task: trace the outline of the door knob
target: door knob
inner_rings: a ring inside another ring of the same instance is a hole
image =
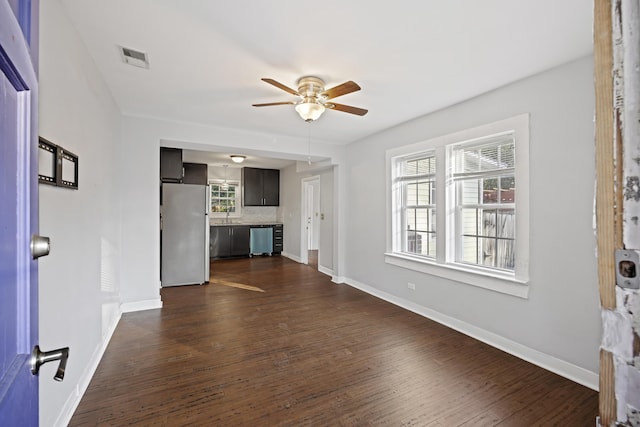
[[[30,363],[31,363],[31,370],[33,375],[38,375],[40,367],[47,362],[59,360],[60,362],[57,370],[53,380],[62,381],[64,378],[67,360],[69,355],[69,347],[65,347],[47,352],[42,352],[37,344],[32,351]]]
[[[33,259],[36,259],[43,256],[47,256],[50,251],[50,241],[49,237],[41,236],[37,235],[33,235],[31,239],[30,248],[31,248],[31,252]]]

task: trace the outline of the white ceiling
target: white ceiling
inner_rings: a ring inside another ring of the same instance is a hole
[[[252,0],[216,1],[212,0],[60,0],[87,46],[123,114],[197,123],[306,138],[310,128],[314,138],[339,144],[348,143],[425,114],[583,56],[592,52],[592,1],[580,0],[403,0],[397,1],[353,0],[348,1]],[[267,76],[295,89],[297,80],[306,74],[324,78],[328,88],[353,79],[363,90],[337,98],[335,102],[369,109],[365,117],[330,110],[310,126],[301,120],[291,105],[257,108],[252,103],[295,100],[291,95],[259,80]],[[150,63],[149,70],[123,64],[117,45],[147,52]]]
[[[183,149],[183,162],[192,163],[205,163],[212,167],[220,167],[227,164],[230,168],[255,167],[273,169],[282,169],[295,163],[295,160],[289,159],[273,158],[269,158],[251,153],[246,153],[244,150],[242,154],[247,158],[241,163],[234,163],[230,158],[230,154],[226,152],[203,151]],[[314,157],[311,161],[318,161],[323,159]]]

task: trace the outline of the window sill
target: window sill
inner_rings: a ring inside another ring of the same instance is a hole
[[[421,258],[411,256],[406,254],[392,253],[385,253],[385,262],[392,265],[436,276],[505,294],[527,299],[529,290],[528,281],[523,281],[516,278],[510,274],[502,274],[498,272],[494,272],[482,271],[470,268],[457,264],[441,264]]]

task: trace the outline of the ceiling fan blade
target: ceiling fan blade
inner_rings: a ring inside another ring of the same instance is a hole
[[[291,94],[298,96],[300,96],[300,94],[296,91],[272,79],[266,78],[262,78],[263,81],[281,89]]]
[[[344,83],[322,92],[319,96],[324,97],[327,99],[331,99],[350,93],[357,91],[361,89],[359,85],[352,81],[348,81]]]
[[[353,114],[361,116],[363,116],[367,114],[368,110],[356,107],[340,104],[332,103],[328,103],[324,105],[330,109],[336,110]]]
[[[278,102],[266,103],[256,104],[252,104],[252,106],[257,107],[271,106],[280,105],[292,105],[296,104],[296,103],[292,101],[288,101],[286,102]]]

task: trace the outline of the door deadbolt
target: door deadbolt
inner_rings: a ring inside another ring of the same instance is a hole
[[[31,239],[30,245],[32,258],[36,259],[40,257],[49,255],[50,251],[50,241],[49,237],[41,236],[37,235],[33,235]]]

